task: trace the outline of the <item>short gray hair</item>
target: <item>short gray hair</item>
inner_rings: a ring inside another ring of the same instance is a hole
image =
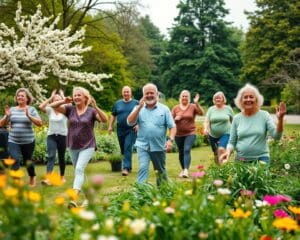
[[[17,96],[19,93],[20,92],[25,92],[27,99],[27,105],[33,104],[31,103],[35,100],[34,99],[32,95],[28,89],[26,88],[21,88],[17,89],[17,90],[15,94],[14,100],[17,104]]]
[[[214,105],[215,103],[215,98],[218,96],[222,96],[224,104],[225,102],[226,104],[227,100],[223,92],[221,91],[219,91],[217,92],[213,95],[213,100],[212,98]]]
[[[150,87],[154,88],[155,92],[158,93],[158,90],[156,85],[152,83],[147,83],[147,84],[143,86],[143,95],[145,93],[145,89],[148,87]]]
[[[254,86],[248,83],[246,85],[239,90],[237,96],[234,100],[236,106],[241,110],[243,110],[241,103],[243,95],[247,90],[253,91],[254,94],[256,98],[257,102],[257,107],[259,108],[263,105],[264,99],[264,98],[260,93],[258,89]]]

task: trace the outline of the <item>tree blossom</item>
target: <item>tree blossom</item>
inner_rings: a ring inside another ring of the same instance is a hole
[[[56,17],[52,22],[52,17],[43,17],[40,5],[35,15],[29,16],[23,16],[21,3],[19,3],[15,18],[16,29],[10,28],[3,23],[0,24],[0,89],[4,89],[12,86],[20,86],[29,88],[36,98],[40,100],[44,99],[43,94],[47,93],[43,87],[50,76],[57,78],[60,84],[65,85],[75,82],[87,83],[96,91],[102,90],[101,80],[105,78],[110,78],[112,75],[102,74],[97,74],[75,71],[74,69],[83,65],[83,58],[82,54],[91,50],[91,47],[84,47],[82,43],[84,39],[85,32],[84,28],[71,35],[71,27],[61,30],[57,28],[60,17]]]

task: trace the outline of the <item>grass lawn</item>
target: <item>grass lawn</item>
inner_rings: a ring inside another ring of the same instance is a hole
[[[86,169],[87,176],[98,174],[104,175],[105,181],[102,192],[106,195],[117,193],[123,190],[129,190],[131,186],[135,182],[137,174],[137,155],[133,154],[133,172],[127,177],[123,177],[120,172],[112,172],[111,169],[110,163],[103,161],[95,163],[90,163]],[[51,206],[54,201],[55,197],[63,193],[68,188],[72,188],[73,176],[73,165],[67,165],[66,170],[66,177],[67,181],[64,185],[59,187],[49,186],[42,186],[40,182],[46,171],[46,166],[36,166],[37,178],[37,187],[34,189],[45,196],[46,204],[47,206]],[[202,146],[199,148],[192,149],[192,160],[190,172],[197,172],[197,165],[203,165],[206,167],[213,163],[213,155],[209,146]],[[167,171],[170,181],[188,181],[177,177],[181,170],[178,158],[178,153],[167,153]],[[294,131],[299,132],[300,130],[300,125],[285,125],[285,134],[288,135],[293,134]],[[151,162],[150,164],[150,169],[149,182],[155,185],[155,175]],[[58,166],[55,166],[54,171],[58,171]]]

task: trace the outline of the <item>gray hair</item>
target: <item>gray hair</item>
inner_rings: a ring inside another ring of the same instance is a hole
[[[256,98],[257,102],[257,107],[259,108],[263,105],[264,99],[264,98],[260,93],[258,89],[254,86],[248,83],[246,85],[239,90],[237,96],[234,100],[235,105],[241,110],[243,110],[242,105],[241,105],[243,94],[246,93],[244,92],[250,90],[251,92],[252,90]]]
[[[83,94],[87,99],[86,105],[89,105],[91,101],[91,97],[92,98],[88,90],[82,87],[74,87],[73,90],[73,96],[75,91],[79,91],[83,93]]]
[[[27,99],[27,105],[33,104],[32,103],[34,99],[31,93],[30,92],[27,88],[21,88],[17,89],[17,90],[15,94],[14,101],[17,102],[17,95],[21,92],[25,92]]]
[[[149,87],[155,88],[154,89],[155,91],[158,95],[158,90],[156,85],[152,83],[147,83],[147,84],[143,86],[143,95],[145,93],[145,89]]]
[[[191,100],[191,95],[189,91],[187,90],[182,90],[179,97],[179,101],[181,104],[181,98],[184,93],[188,93],[188,102],[192,101]]]
[[[223,98],[223,102],[226,103],[227,101],[227,100],[223,92],[221,91],[216,92],[213,96],[213,100],[212,98],[214,105],[215,103],[215,99],[217,96],[221,96]]]

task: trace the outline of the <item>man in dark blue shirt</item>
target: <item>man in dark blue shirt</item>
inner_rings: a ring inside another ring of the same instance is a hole
[[[126,177],[132,168],[132,147],[135,142],[136,136],[136,126],[129,126],[127,123],[127,118],[135,106],[139,104],[138,100],[132,99],[132,92],[130,86],[124,86],[122,89],[122,94],[123,98],[118,100],[113,106],[112,113],[108,129],[110,135],[113,130],[113,124],[117,118],[117,134],[119,143],[121,150],[122,155],[124,155],[123,164],[123,168],[122,175]]]

